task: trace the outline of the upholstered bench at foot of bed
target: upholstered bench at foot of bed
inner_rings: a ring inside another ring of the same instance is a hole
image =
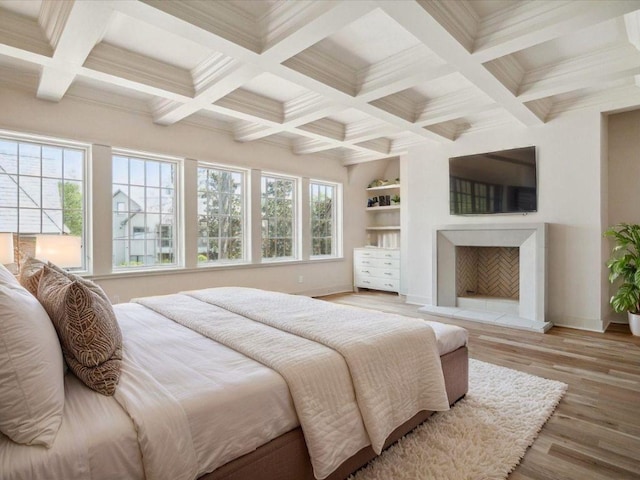
[[[252,452],[224,465],[213,472],[203,476],[199,480],[314,480],[313,472],[301,428],[299,427],[278,437]],[[441,356],[441,360],[448,399],[452,405],[467,394],[468,387],[468,350],[466,346]],[[377,456],[370,447],[366,447],[345,462],[325,480],[342,480]],[[433,412],[421,411],[394,431],[386,441],[385,448],[394,443],[404,435],[426,420]]]

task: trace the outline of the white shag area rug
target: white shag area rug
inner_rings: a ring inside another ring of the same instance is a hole
[[[465,398],[454,405],[450,411],[433,414],[427,421],[387,450],[378,458],[349,478],[353,480],[490,480],[505,479],[518,464],[544,424],[553,412],[567,388],[566,384],[483,362],[470,359],[469,391]]]

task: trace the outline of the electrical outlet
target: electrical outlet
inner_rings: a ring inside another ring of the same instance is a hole
[[[299,275],[298,279],[298,283],[302,284],[304,282],[304,278],[303,275]]]

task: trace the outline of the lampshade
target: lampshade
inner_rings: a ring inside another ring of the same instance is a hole
[[[66,268],[78,267],[82,266],[81,241],[81,237],[66,235],[36,235],[35,257],[44,261],[49,261],[61,267]]]
[[[14,263],[14,254],[13,233],[0,233],[0,264],[9,264]]]

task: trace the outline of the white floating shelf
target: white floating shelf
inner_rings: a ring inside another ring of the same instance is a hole
[[[378,191],[383,190],[396,189],[400,188],[400,184],[391,184],[389,185],[385,185],[376,187],[372,187],[365,189],[368,191]]]
[[[367,229],[365,230],[376,230],[385,231],[400,230],[400,226],[370,226],[365,228]]]
[[[383,206],[371,207],[367,207],[366,210],[369,211],[376,211],[387,210],[385,211],[393,210],[397,210],[401,209],[399,204],[395,205]]]

